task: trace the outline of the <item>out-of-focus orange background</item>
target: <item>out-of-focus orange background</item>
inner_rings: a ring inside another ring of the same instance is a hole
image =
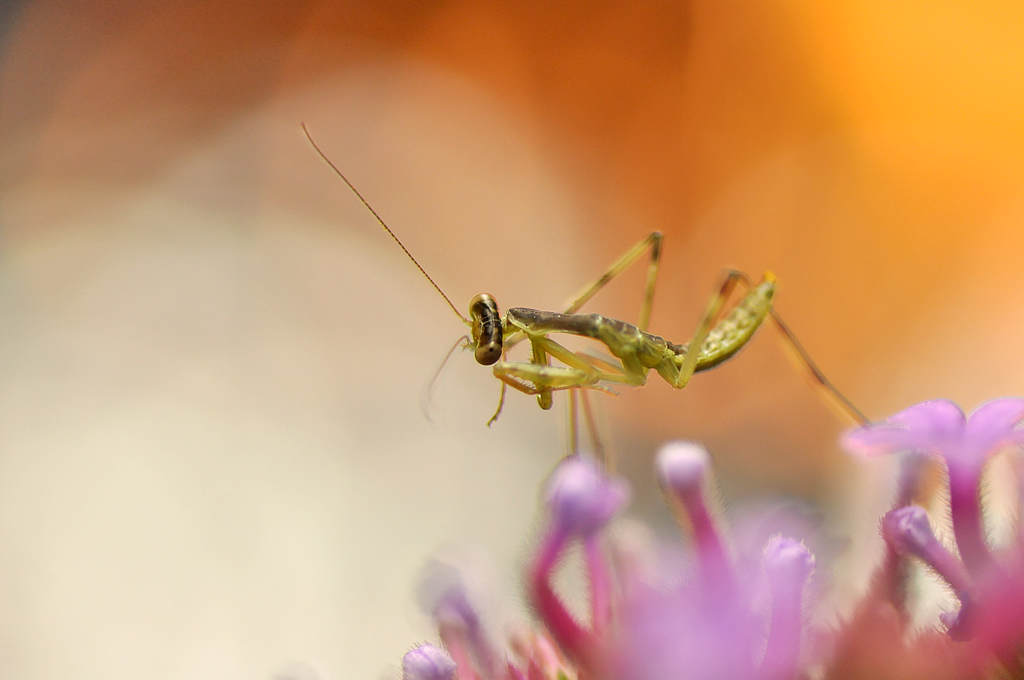
[[[778,274],[777,308],[834,381],[873,418],[933,396],[965,404],[1022,391],[1021,225],[1024,220],[1024,12],[1017,3],[714,2],[618,4],[151,2],[72,3],[38,0],[6,5],[0,46],[0,673],[25,678],[246,678],[319,672],[324,678],[395,677],[405,648],[433,634],[411,596],[418,567],[438,545],[467,543],[493,555],[497,581],[511,598],[535,525],[536,485],[564,449],[563,412],[541,413],[531,399],[512,393],[501,421],[486,429],[498,392],[490,373],[460,354],[441,375],[427,421],[420,407],[422,392],[461,325],[300,136],[303,120],[458,305],[485,289],[503,305],[554,309],[651,229],[667,234],[651,330],[684,342],[725,266]],[[727,498],[778,492],[811,500],[859,546],[871,546],[875,512],[885,504],[885,474],[847,460],[834,443],[845,422],[825,406],[765,329],[739,357],[676,393],[659,382],[598,401],[604,435],[638,488],[638,508],[657,511],[648,464],[657,442],[682,436],[708,442]],[[639,269],[602,291],[589,310],[635,320],[643,283]]]

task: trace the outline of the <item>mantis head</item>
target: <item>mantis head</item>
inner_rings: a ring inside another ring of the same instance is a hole
[[[498,361],[502,354],[503,338],[503,326],[496,302],[491,295],[484,293],[479,293],[471,299],[469,307],[475,358],[481,365],[491,365]]]

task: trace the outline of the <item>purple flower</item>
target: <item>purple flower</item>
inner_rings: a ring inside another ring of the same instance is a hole
[[[638,539],[643,532],[613,533],[608,529],[629,499],[628,487],[587,457],[575,456],[561,462],[549,479],[544,499],[547,518],[527,569],[527,593],[538,627],[514,632],[503,644],[487,632],[460,571],[440,564],[427,573],[427,608],[434,615],[445,650],[425,644],[409,652],[403,661],[404,680],[702,680],[741,678],[753,680],[797,680],[801,678],[907,680],[986,680],[997,677],[1024,677],[1024,530],[1019,531],[1010,545],[996,549],[985,543],[979,483],[987,460],[1000,448],[1023,442],[1024,399],[999,399],[983,405],[968,418],[950,401],[931,401],[906,409],[881,423],[851,430],[843,438],[848,449],[868,455],[906,451],[895,507],[880,520],[880,537],[887,550],[869,591],[853,612],[834,625],[818,629],[809,625],[809,585],[818,565],[807,545],[794,538],[759,530],[756,542],[736,537],[707,502],[712,493],[710,456],[701,445],[690,442],[670,442],[657,454],[657,475],[667,501],[690,536],[686,550]],[[910,560],[923,563],[947,584],[961,604],[956,611],[941,615],[932,629],[913,631],[906,593]],[[951,514],[957,550],[948,549],[936,536],[925,509],[914,504],[928,456],[942,460],[949,473]],[[590,597],[588,612],[579,618],[566,604],[554,584],[561,559],[576,545],[580,548]],[[1015,467],[1024,488],[1024,465]],[[785,533],[805,534],[787,525]]]
[[[597,535],[627,501],[630,492],[624,482],[607,477],[595,461],[574,455],[562,462],[549,480],[546,498],[551,517],[551,523],[542,541],[529,573],[530,592],[534,606],[557,642],[566,653],[584,665],[591,665],[598,650],[596,639],[609,617],[609,585],[606,567],[597,542]],[[550,577],[566,547],[574,538],[582,541],[590,585],[592,626],[589,630],[579,624],[555,592]]]
[[[936,400],[920,403],[896,414],[881,423],[854,429],[844,434],[843,443],[848,450],[865,455],[900,452],[926,453],[939,457],[948,470],[953,529],[961,556],[972,574],[979,574],[991,566],[991,553],[986,543],[978,494],[982,471],[989,458],[1004,446],[1024,442],[1024,431],[1016,428],[1024,417],[1024,398],[1004,398],[990,401],[982,405],[967,418],[956,404],[946,400]]]
[[[698,547],[697,554],[705,571],[712,573],[717,572],[720,579],[727,578],[730,567],[724,543],[706,501],[705,492],[705,482],[710,466],[710,458],[705,448],[693,442],[676,441],[664,445],[659,451],[656,463],[660,482],[671,504],[680,516],[681,520],[688,523]]]
[[[573,455],[555,469],[549,482],[547,492],[547,504],[551,512],[554,530],[564,534],[585,537],[603,528],[628,500],[629,490],[623,481],[608,478],[594,460]]]
[[[650,573],[618,573],[614,582],[624,584],[610,605],[609,567],[596,539],[625,495],[619,482],[608,478],[592,464],[570,459],[553,476],[547,500],[552,519],[530,571],[531,599],[542,622],[573,663],[588,676],[621,680],[745,678],[783,679],[793,677],[798,668],[803,626],[803,591],[813,560],[806,548],[791,539],[773,538],[757,573],[741,573],[725,548],[725,541],[704,498],[710,460],[705,449],[693,443],[677,442],[664,446],[658,457],[658,472],[667,497],[693,532],[693,571],[678,559],[660,558]],[[582,541],[591,591],[591,619],[589,627],[576,620],[551,585],[557,561],[574,538]],[[621,561],[618,569],[630,570],[629,561]]]
[[[764,679],[783,680],[793,676],[799,666],[801,643],[804,625],[803,612],[803,592],[814,568],[815,562],[814,556],[804,544],[791,538],[775,536],[769,542],[765,549],[763,561],[771,594],[771,619],[765,655],[761,663],[761,674]]]
[[[891,584],[901,572],[897,560],[918,559],[943,579],[960,601],[960,611],[941,615],[950,637],[963,642],[958,647],[938,648],[935,639],[926,637],[902,651],[906,659],[919,654],[919,668],[925,668],[924,658],[946,658],[921,675],[946,673],[958,678],[984,678],[992,668],[1001,666],[1009,675],[1024,672],[1018,660],[1024,641],[1024,536],[1019,533],[1011,544],[995,551],[985,540],[980,483],[985,464],[999,449],[1024,442],[1024,432],[1018,426],[1024,418],[1024,399],[1006,398],[986,402],[967,419],[957,406],[948,401],[925,402],[902,411],[882,423],[852,430],[843,439],[847,449],[867,455],[903,451],[933,455],[943,461],[948,472],[950,513],[959,556],[948,550],[935,536],[925,510],[915,505],[899,506],[885,515],[880,528],[891,553],[880,571]],[[904,622],[907,617],[902,583],[865,602],[862,611],[882,612],[885,606],[894,606]],[[901,489],[899,503],[905,503],[912,494]]]
[[[910,407],[890,417],[883,422],[853,429],[844,434],[843,443],[848,450],[865,455],[912,451],[931,453],[942,457],[948,466],[981,468],[994,451],[1008,444],[1024,441],[1024,430],[1016,429],[1024,417],[1024,398],[1001,398],[984,403],[967,418],[956,404],[947,400],[926,401]]]
[[[429,643],[425,643],[418,646],[404,655],[402,663],[403,671],[403,680],[456,680],[456,664],[445,651]]]
[[[690,554],[684,559],[678,549],[648,551],[635,544],[606,545],[615,540],[606,530],[629,496],[625,483],[606,474],[593,460],[577,456],[564,460],[551,476],[544,498],[549,517],[528,571],[528,594],[542,629],[514,634],[504,652],[483,634],[480,618],[457,570],[435,563],[426,576],[426,606],[435,618],[447,652],[426,646],[409,653],[404,664],[407,679],[445,677],[440,673],[452,673],[455,680],[554,680],[585,677],[594,680],[635,680],[745,678],[753,680],[789,680],[800,672],[804,640],[804,590],[815,561],[809,550],[797,540],[773,536],[758,559],[734,560],[726,547],[727,541],[705,500],[710,468],[708,452],[697,444],[678,442],[666,445],[659,454],[658,471],[667,498],[693,533]],[[590,596],[589,617],[578,621],[553,584],[559,562],[570,546],[580,544]]]
[[[920,506],[910,505],[890,511],[884,516],[882,522],[882,535],[889,546],[899,555],[916,557],[929,567],[949,585],[961,603],[961,610],[957,615],[942,617],[951,635],[959,638],[967,636],[967,619],[971,597],[971,580],[962,562],[942,545],[934,535],[926,512]]]

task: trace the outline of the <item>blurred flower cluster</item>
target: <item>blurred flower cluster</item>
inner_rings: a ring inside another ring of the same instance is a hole
[[[1024,677],[1024,532],[1018,530],[1009,544],[995,549],[987,535],[982,473],[994,453],[1023,442],[1024,399],[1007,398],[984,403],[968,419],[954,403],[939,400],[921,403],[878,423],[846,432],[843,447],[859,455],[896,454],[903,456],[893,509],[881,517],[880,534],[886,548],[866,593],[849,615],[821,630],[812,625],[815,557],[800,536],[773,534],[751,555],[737,550],[709,503],[709,454],[699,445],[682,441],[664,445],[657,458],[657,472],[665,498],[689,531],[691,548],[684,557],[642,542],[617,539],[608,526],[630,498],[627,486],[589,459],[579,455],[565,459],[550,477],[545,496],[547,522],[527,568],[527,595],[539,625],[498,645],[486,634],[479,611],[457,577],[435,581],[429,607],[438,624],[441,646],[421,644],[403,657],[404,680],[637,680],[850,678],[914,680]],[[959,604],[924,627],[912,625],[908,601],[909,565],[915,561],[928,567],[955,596]],[[926,510],[911,501],[920,496],[925,467],[940,460],[948,476],[948,509],[955,545],[945,545],[937,538]],[[577,618],[552,583],[558,564],[573,545],[581,550],[589,597],[587,616]],[[1018,490],[1024,468],[1016,466]]]

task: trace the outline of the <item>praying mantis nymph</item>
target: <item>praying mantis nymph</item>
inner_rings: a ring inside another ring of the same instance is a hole
[[[652,369],[676,389],[685,387],[695,372],[711,369],[730,358],[747,344],[765,319],[770,317],[818,387],[833,397],[837,405],[857,423],[866,424],[869,420],[825,376],[772,306],[776,278],[768,271],[758,284],[741,271],[727,270],[688,343],[678,345],[647,331],[661,253],[662,233],[653,232],[623,254],[560,313],[520,307],[511,308],[502,316],[492,295],[479,293],[470,300],[468,317],[462,314],[365,198],[316,143],[304,123],[302,130],[319,156],[331,167],[409,258],[471,332],[460,344],[473,349],[476,362],[491,368],[502,387],[497,408],[487,424],[491,425],[502,411],[507,387],[536,396],[541,409],[551,409],[553,391],[569,390],[575,412],[575,392],[590,389],[609,391],[608,385],[642,386]],[[649,258],[644,297],[637,325],[592,313],[583,315],[576,312],[602,288],[649,250]],[[570,349],[551,338],[556,333],[590,338],[602,344],[614,358],[603,358]],[[531,361],[504,361],[509,349],[525,339],[531,346]],[[745,286],[746,294],[722,317],[724,305],[737,285]],[[551,357],[563,365],[551,365]]]

